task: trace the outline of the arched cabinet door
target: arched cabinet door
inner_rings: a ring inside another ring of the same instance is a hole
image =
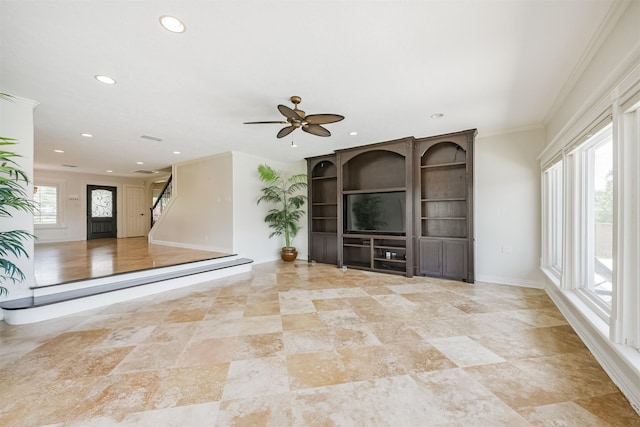
[[[414,157],[414,193],[415,221],[414,228],[417,240],[416,249],[416,266],[418,274],[474,282],[473,231],[473,144],[476,131],[471,130],[458,133],[420,139],[416,141]]]
[[[307,158],[308,180],[308,219],[309,241],[309,260],[321,263],[336,264],[338,260],[337,247],[338,213],[338,192],[336,155]]]

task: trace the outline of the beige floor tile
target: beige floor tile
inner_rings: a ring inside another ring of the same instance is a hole
[[[420,277],[408,278],[298,261],[291,264],[277,262],[255,265],[251,272],[34,325],[12,326],[0,323],[0,425],[101,427],[124,426],[399,426],[462,426],[601,425],[640,427],[640,418],[594,359],[543,290],[479,283],[473,284]]]
[[[402,375],[408,373],[408,369],[403,364],[399,362],[399,355],[395,354],[389,347],[382,346],[375,346],[339,349],[338,351],[347,375],[350,381],[358,381]]]
[[[288,394],[278,394],[274,395],[258,396],[242,399],[226,400],[221,403],[218,417],[215,426],[253,427],[260,426],[271,426],[275,427],[288,426],[294,426]]]
[[[222,363],[203,366],[196,366],[184,367],[159,371],[158,386],[149,401],[154,408],[169,408],[218,401],[222,398],[223,389],[226,381],[230,363]]]
[[[329,299],[316,299],[312,300],[313,305],[317,311],[321,311],[342,310],[350,308],[350,304],[346,299],[342,298],[331,298]]]
[[[280,315],[280,306],[278,300],[251,304],[247,304],[244,311],[244,317],[266,316],[271,315]]]
[[[321,351],[330,351],[335,349],[329,328],[321,327],[309,330],[299,330],[287,331],[283,333],[285,351],[287,355],[303,353],[311,353]]]
[[[213,425],[212,422],[218,418],[220,402],[207,402],[207,403],[184,406],[173,407],[129,414],[119,426],[134,427],[157,427],[161,426],[172,427],[181,427],[186,425],[187,419],[189,427],[209,427]],[[114,425],[112,419],[107,419],[104,425],[94,427],[109,427]],[[81,424],[77,427],[93,427],[93,425]]]
[[[464,367],[491,364],[504,362],[505,360],[480,344],[466,336],[459,336],[455,337],[449,337],[429,340],[429,343],[436,347],[439,351],[443,353],[459,367]]]
[[[283,357],[275,356],[260,359],[240,360],[231,362],[223,392],[223,396],[224,400],[247,398],[264,395],[277,394],[289,391],[289,382],[287,372],[287,363]]]
[[[312,353],[287,355],[287,365],[290,388],[293,390],[345,383],[350,381],[349,375],[346,371],[339,354],[334,351],[325,351]]]
[[[161,369],[174,367],[185,348],[180,345],[172,343],[158,343],[156,344],[142,344],[136,347],[128,353],[126,357],[113,369],[113,372],[118,374],[140,371],[147,371],[151,369]]]
[[[207,365],[231,361],[235,359],[238,337],[232,336],[231,337],[211,338],[200,340],[190,342],[178,360],[175,366]]]
[[[490,420],[495,425],[526,425],[526,423],[517,413],[494,394],[471,376],[461,369],[448,369],[439,371],[415,374],[413,376],[426,396],[424,404],[433,416],[432,421],[433,425],[440,425],[452,423],[472,425],[490,425],[486,421]]]
[[[273,333],[282,332],[282,323],[280,315],[269,315],[265,316],[245,317],[239,322],[238,335],[251,335]]]
[[[568,396],[565,396],[554,387],[553,382],[549,384],[531,375],[531,371],[527,372],[522,370],[508,362],[498,364],[473,366],[463,369],[473,376],[475,380],[491,391],[513,409],[518,410],[530,407],[542,406],[569,400]]]
[[[321,320],[317,313],[303,313],[301,314],[287,314],[281,316],[282,320],[283,331],[304,330],[320,328],[324,326],[324,324]]]
[[[207,313],[207,309],[184,309],[182,310],[172,310],[166,318],[164,322],[173,323],[180,323],[193,322],[198,321],[203,319]]]
[[[601,395],[589,398],[579,399],[574,401],[579,405],[606,422],[610,425],[616,427],[640,427],[640,415],[635,412],[629,404],[625,397],[618,391],[613,393]]]
[[[611,425],[573,402],[563,402],[532,408],[527,408],[520,411],[521,415],[533,426],[574,426],[607,427]]]

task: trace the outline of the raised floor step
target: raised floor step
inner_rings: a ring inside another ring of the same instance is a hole
[[[126,273],[121,273],[105,277],[69,282],[61,284],[38,287],[32,287],[33,296],[0,303],[5,322],[13,325],[32,323],[109,305],[115,303],[184,287],[210,280],[250,271],[253,260],[234,256]]]

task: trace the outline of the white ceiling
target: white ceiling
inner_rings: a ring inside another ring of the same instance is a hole
[[[117,0],[51,1],[0,0],[1,91],[40,102],[35,112],[35,168],[105,174],[107,169],[120,176],[143,176],[132,171],[163,169],[171,164],[232,150],[285,161],[329,153],[336,149],[410,136],[422,137],[478,127],[480,136],[544,124],[545,118],[613,5],[614,0],[406,1],[153,1]],[[297,131],[282,139],[276,139],[279,124],[245,125],[243,121],[282,120],[276,104],[288,104],[291,95],[302,96],[300,107],[308,113],[337,113],[347,117],[342,122],[326,125],[333,135],[327,139]],[[158,24],[160,15],[175,15],[187,25],[184,34],[169,33]],[[95,74],[105,74],[117,80],[115,87],[96,82]],[[159,142],[141,138],[142,134],[163,139]],[[429,118],[434,113],[445,113],[442,119]],[[80,136],[85,132],[95,135],[91,139]]]

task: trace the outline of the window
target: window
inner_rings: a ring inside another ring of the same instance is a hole
[[[563,252],[563,174],[562,160],[553,165],[544,172],[543,181],[545,196],[544,200],[545,204],[545,230],[544,267],[559,281],[562,274]]]
[[[599,304],[603,304],[610,309],[613,290],[613,174],[613,152],[612,127],[610,124],[587,139],[580,149],[581,168],[582,172],[580,179],[583,190],[581,196],[582,233],[584,237],[581,247],[582,267],[580,286],[590,297]]]
[[[36,209],[34,213],[34,224],[39,225],[54,225],[58,223],[58,187],[53,185],[36,185],[34,188],[34,201],[36,205]]]

